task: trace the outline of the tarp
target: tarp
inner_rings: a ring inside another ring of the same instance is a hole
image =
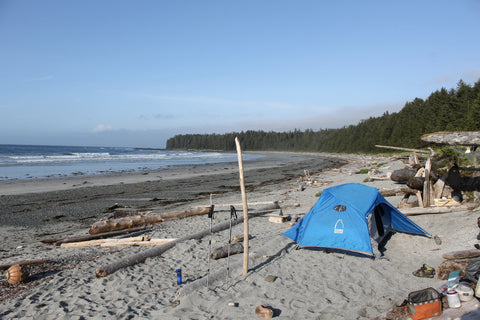
[[[372,244],[377,245],[390,232],[395,231],[428,236],[427,232],[417,225],[392,205],[380,194],[376,188],[356,183],[348,183],[325,189],[316,203],[305,217],[289,230],[282,234],[297,242],[301,246],[309,246],[342,249],[361,252],[375,256],[376,247],[372,249]]]

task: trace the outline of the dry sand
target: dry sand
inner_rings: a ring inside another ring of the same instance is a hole
[[[478,233],[478,210],[441,214],[412,216],[412,220],[433,235],[438,235],[443,242],[439,245],[431,238],[395,233],[385,245],[382,260],[296,248],[291,240],[281,235],[291,225],[270,223],[267,216],[250,218],[250,254],[248,275],[242,276],[242,254],[230,256],[230,278],[226,277],[227,259],[212,260],[208,274],[209,237],[183,242],[163,254],[99,279],[95,277],[95,269],[149,249],[144,247],[98,247],[64,248],[39,242],[45,239],[86,235],[91,224],[110,215],[104,209],[116,203],[155,212],[184,210],[200,205],[210,205],[210,194],[216,207],[214,225],[228,221],[230,213],[228,205],[241,203],[236,163],[167,170],[142,174],[117,175],[104,177],[80,177],[54,180],[0,183],[0,230],[3,241],[0,250],[0,264],[31,259],[50,258],[53,262],[30,267],[31,277],[23,284],[14,287],[2,279],[0,283],[0,319],[98,319],[256,319],[255,307],[262,304],[273,307],[275,319],[371,319],[402,303],[409,292],[429,287],[438,288],[446,281],[415,277],[411,274],[424,263],[436,268],[442,261],[441,253],[474,248]],[[380,176],[405,165],[399,160],[372,156],[300,154],[273,154],[245,164],[248,203],[279,201],[284,215],[304,216],[318,199],[315,195],[326,187],[348,182],[363,182],[369,175],[356,173],[361,169],[372,168],[374,161],[387,163],[380,167]],[[210,220],[205,215],[159,223],[147,234],[152,238],[177,238],[210,228]],[[226,229],[212,236],[212,248],[228,243],[229,233]],[[318,181],[315,185],[303,183],[305,190],[299,191],[298,177],[304,177],[305,168]],[[389,180],[365,183],[380,189],[399,187]],[[178,287],[175,271],[182,268],[185,283]],[[243,234],[243,224],[233,227],[233,235]],[[397,205],[400,197],[388,197],[390,203]],[[264,280],[269,274],[277,278],[273,283]],[[242,206],[236,205],[238,213],[242,215]],[[262,209],[260,204],[251,209]]]

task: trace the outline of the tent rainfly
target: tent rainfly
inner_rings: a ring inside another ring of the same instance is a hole
[[[430,236],[427,232],[417,225],[392,205],[380,194],[376,188],[357,183],[348,183],[325,189],[316,203],[307,214],[294,226],[283,234],[297,242],[301,247],[319,247],[352,251],[376,257],[382,256],[377,246],[392,232],[401,232],[419,235]]]

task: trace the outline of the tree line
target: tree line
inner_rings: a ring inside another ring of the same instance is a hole
[[[166,146],[167,150],[204,150],[235,151],[235,136],[240,139],[243,150],[252,151],[278,151],[311,152],[360,153],[370,153],[380,151],[374,146],[380,144],[411,148],[425,148],[428,144],[419,139],[423,134],[441,131],[476,131],[480,129],[480,79],[472,86],[460,80],[455,89],[448,90],[443,88],[434,92],[425,100],[418,98],[406,103],[404,107],[398,112],[393,113],[385,112],[381,117],[371,117],[361,121],[357,124],[335,129],[320,129],[316,131],[311,129],[282,132],[266,131],[261,130],[257,131],[252,130],[222,134],[190,134],[176,135],[168,140]]]

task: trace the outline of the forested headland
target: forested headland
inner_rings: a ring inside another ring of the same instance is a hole
[[[244,151],[278,151],[311,152],[362,153],[381,152],[375,145],[388,145],[409,148],[423,148],[428,145],[419,138],[424,134],[440,131],[478,131],[480,127],[480,79],[472,86],[460,80],[455,89],[448,90],[443,88],[434,92],[425,100],[418,98],[406,103],[399,112],[391,113],[385,112],[381,117],[371,117],[361,121],[357,124],[334,129],[303,130],[297,130],[285,132],[247,131],[218,134],[191,134],[177,135],[169,139],[166,146],[167,150],[204,150],[235,151],[235,136],[240,139]]]

